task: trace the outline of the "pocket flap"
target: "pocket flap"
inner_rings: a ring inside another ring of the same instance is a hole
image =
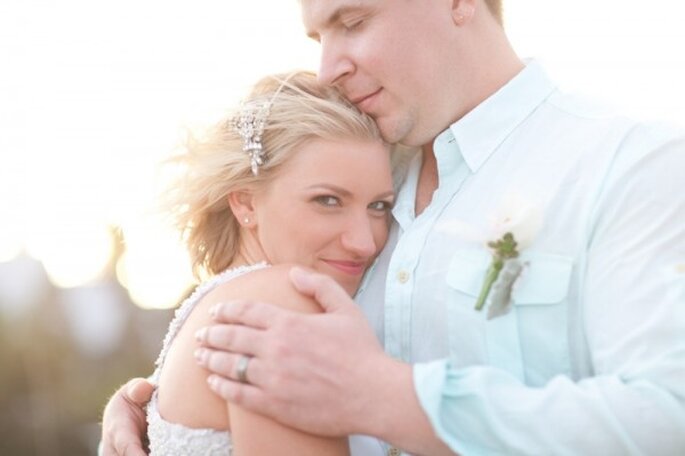
[[[565,299],[568,292],[573,266],[573,259],[568,257],[545,254],[534,253],[527,257],[523,254],[524,270],[515,283],[512,292],[512,301],[518,305],[534,305],[559,303]]]
[[[491,259],[490,253],[483,249],[473,249],[469,250],[463,249],[455,252],[450,262],[446,277],[446,282],[448,286],[473,297],[477,297],[480,292],[487,268]]]
[[[552,304],[563,301],[567,295],[573,267],[573,259],[568,257],[532,252],[528,255],[522,254],[521,260],[525,265],[521,276],[516,280],[512,292],[512,301],[518,305],[529,305]],[[484,249],[463,249],[455,252],[450,262],[446,277],[447,285],[461,292],[476,298],[480,292],[491,257],[490,252]]]

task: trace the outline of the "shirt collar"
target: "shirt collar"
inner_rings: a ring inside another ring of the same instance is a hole
[[[421,165],[422,157],[422,153],[417,153],[412,160],[408,168],[406,177],[397,194],[394,206],[392,210],[393,216],[403,229],[407,229],[407,226],[411,223],[415,216],[415,204],[418,181]]]
[[[476,172],[511,132],[535,110],[556,88],[539,63],[531,61],[519,74],[461,119],[439,134],[433,142],[433,150],[437,162],[439,181],[439,189],[443,195],[451,195],[461,184],[459,177],[465,178],[469,171]],[[414,157],[409,167],[406,178],[398,193],[392,214],[404,229],[414,219],[416,191],[421,165],[421,152]],[[468,167],[468,171],[463,166],[463,162]]]
[[[536,60],[528,62],[524,69],[505,85],[436,138],[436,145],[446,131],[450,131],[455,139],[462,156],[471,171],[476,172],[487,160],[490,156],[506,139],[519,124],[524,121],[557,87]],[[440,159],[437,166],[441,166]]]

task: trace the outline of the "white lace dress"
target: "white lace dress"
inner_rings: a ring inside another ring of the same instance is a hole
[[[226,431],[192,428],[166,421],[162,418],[158,410],[157,390],[155,390],[147,409],[149,447],[151,456],[186,455],[230,455],[232,448],[230,434]],[[216,287],[246,273],[267,267],[266,263],[259,264],[229,269],[198,286],[191,296],[177,309],[164,340],[162,349],[156,362],[156,369],[151,378],[154,384],[158,383],[160,375],[169,347],[182,326],[198,302],[208,293]]]

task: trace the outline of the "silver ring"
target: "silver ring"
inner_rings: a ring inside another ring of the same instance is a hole
[[[238,381],[245,384],[249,383],[247,376],[247,371],[249,363],[252,358],[251,356],[241,355],[237,362],[236,367],[236,375]]]

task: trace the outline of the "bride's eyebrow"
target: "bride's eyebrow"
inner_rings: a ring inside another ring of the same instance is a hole
[[[338,186],[332,184],[324,183],[319,184],[315,184],[307,187],[307,189],[316,190],[323,190],[332,191],[336,193],[346,197],[351,196],[352,193],[348,190]]]
[[[392,197],[394,200],[395,194],[396,193],[392,190],[391,190],[384,192],[376,196],[376,198],[381,199],[383,199],[387,197]]]

